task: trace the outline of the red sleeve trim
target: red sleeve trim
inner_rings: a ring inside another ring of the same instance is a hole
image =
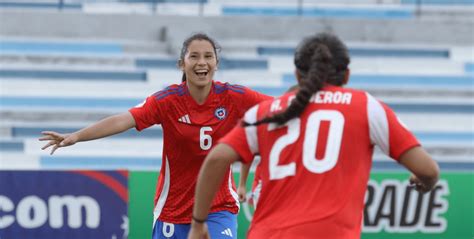
[[[399,149],[392,153],[392,158],[396,160],[397,161],[399,161],[401,155],[407,151],[413,148],[422,145],[418,142],[411,142],[407,141],[407,143],[403,145],[400,145],[400,147],[396,147]]]

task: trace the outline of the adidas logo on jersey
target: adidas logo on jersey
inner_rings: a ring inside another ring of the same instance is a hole
[[[220,233],[227,236],[228,236],[232,238],[233,238],[232,232],[230,228],[226,228],[225,230]]]
[[[186,124],[191,124],[191,122],[188,114],[187,114],[183,116],[178,119],[179,122],[188,123]]]

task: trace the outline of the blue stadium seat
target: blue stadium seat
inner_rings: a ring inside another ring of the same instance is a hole
[[[126,110],[142,101],[137,99],[122,99],[118,98],[114,99],[90,98],[71,98],[59,97],[55,98],[33,97],[0,97],[0,106],[4,108],[26,108],[65,109],[107,109]],[[444,104],[438,103],[411,103],[385,102],[397,112],[416,113],[445,113],[449,114],[453,113],[468,114],[474,114],[474,105],[467,103],[458,103],[452,104],[448,103]],[[261,87],[257,89],[266,94],[282,92],[286,91],[286,87],[276,88],[263,88]]]
[[[146,72],[140,71],[100,71],[86,70],[82,71],[74,70],[55,70],[33,69],[8,69],[2,68],[0,71],[0,79],[3,78],[16,79],[20,78],[37,79],[60,80],[71,80],[75,79],[86,80],[97,80],[120,81],[134,81],[141,82],[147,80]]]
[[[319,17],[348,18],[380,19],[405,19],[414,17],[414,11],[411,9],[368,8],[315,8],[307,7],[302,10],[302,16]],[[299,16],[299,10],[295,7],[255,7],[233,6],[222,6],[222,15],[243,16],[250,15],[273,16]]]
[[[0,8],[41,8],[39,9],[46,8],[57,8],[61,7],[67,9],[81,10],[82,8],[82,4],[80,3],[67,3],[67,2],[61,5],[60,6],[59,1],[55,2],[38,2],[30,1],[32,2],[19,1],[15,1],[11,0],[13,1],[4,1],[0,2]]]
[[[135,3],[208,3],[208,0],[121,0],[122,2]]]
[[[32,41],[6,41],[2,40],[0,43],[0,52],[5,53],[39,53],[43,54],[60,53],[70,53],[82,55],[83,54],[92,54],[101,55],[105,54],[107,55],[112,54],[114,55],[123,53],[123,46],[119,44],[115,43],[98,43],[60,42]]]
[[[474,63],[469,62],[465,64],[465,68],[464,68],[466,73],[469,73],[474,75]]]
[[[0,106],[4,108],[8,107],[13,108],[17,107],[30,109],[34,108],[53,109],[59,109],[63,108],[72,109],[112,109],[125,110],[138,104],[144,100],[142,99],[133,99],[113,98],[75,98],[55,97],[57,98],[49,97],[34,97],[30,96],[20,97],[14,97],[2,96],[0,99]]]
[[[153,158],[138,157],[115,157],[111,156],[107,157],[101,156],[61,156],[56,155],[52,156],[40,156],[40,164],[42,168],[53,169],[57,168],[64,169],[75,169],[79,168],[84,169],[136,169],[159,170],[161,166],[161,158],[151,157]]]
[[[419,58],[425,57],[434,58],[449,58],[450,54],[448,49],[425,49],[415,48],[411,49],[407,48],[402,48],[398,49],[394,48],[382,48],[354,47],[350,47],[349,50],[352,57],[399,57],[406,58],[404,57]],[[257,53],[264,56],[267,55],[285,55],[292,56],[295,51],[295,47],[280,47],[258,46],[257,49]]]
[[[24,145],[22,141],[20,141],[14,140],[16,141],[1,140],[0,143],[0,153],[3,152],[23,152],[24,148]]]
[[[442,5],[446,6],[459,5],[474,5],[474,0],[401,0],[400,3],[403,4],[413,4],[432,5]]]
[[[38,138],[41,134],[42,131],[55,131],[61,133],[66,133],[75,132],[81,128],[75,127],[43,127],[35,126],[37,127],[27,126],[15,126],[11,128],[11,137],[16,138],[14,139],[21,138],[19,139],[28,138]],[[139,132],[134,129],[129,130],[116,135],[112,136],[112,138],[129,138],[131,139],[139,137],[140,138],[162,138],[162,131],[160,127],[149,128]]]
[[[239,69],[268,69],[268,64],[267,60],[261,59],[244,59],[224,58],[220,58],[219,68],[224,70]],[[142,58],[138,58],[135,62],[135,66],[142,68],[169,68],[173,69],[177,68],[177,59],[164,59],[148,58],[146,59]]]
[[[404,86],[402,87],[413,86],[438,87],[459,88],[463,88],[471,86],[474,84],[474,76],[464,75],[466,76],[427,76],[393,75],[361,75],[355,74],[350,77],[348,87],[356,87],[372,85],[382,85],[386,87],[397,87]],[[293,74],[286,74],[283,76],[283,80],[287,85],[294,84],[296,80]]]

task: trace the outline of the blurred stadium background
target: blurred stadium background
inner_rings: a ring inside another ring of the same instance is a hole
[[[159,125],[138,133],[133,130],[107,139],[81,143],[73,147],[61,149],[53,156],[40,150],[43,144],[37,140],[43,130],[71,132],[112,114],[125,111],[168,84],[180,82],[181,76],[175,65],[183,39],[195,32],[205,32],[215,38],[222,47],[220,67],[215,79],[243,85],[270,95],[278,95],[294,84],[292,54],[297,42],[305,36],[322,31],[335,33],[348,44],[352,57],[350,87],[366,90],[392,107],[438,162],[442,171],[441,182],[431,194],[419,195],[406,187],[408,174],[392,161],[376,151],[364,215],[363,238],[474,238],[474,216],[473,200],[474,138],[474,0],[468,0],[221,0],[0,0],[0,238],[150,238],[152,219],[152,203],[157,175],[161,165],[162,137]],[[239,218],[239,238],[243,238],[253,211],[244,203]]]

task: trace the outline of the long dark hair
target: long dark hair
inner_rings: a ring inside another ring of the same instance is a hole
[[[322,89],[325,83],[339,86],[343,84],[350,60],[347,48],[336,36],[326,33],[322,33],[304,39],[298,46],[295,52],[294,59],[294,63],[301,78],[299,85],[299,89],[296,94],[294,99],[288,108],[284,111],[264,118],[256,122],[251,124],[244,122],[244,126],[257,125],[265,123],[275,123],[281,125],[298,116],[304,111],[314,93]]]
[[[220,52],[221,48],[219,44],[213,39],[206,34],[204,33],[194,33],[184,41],[180,52],[180,57],[178,61],[178,67],[184,62],[184,58],[188,50],[188,48],[191,42],[195,40],[204,40],[209,42],[213,47],[217,62],[219,62],[218,54],[216,53]],[[186,81],[186,76],[183,72],[182,78],[182,82]]]

